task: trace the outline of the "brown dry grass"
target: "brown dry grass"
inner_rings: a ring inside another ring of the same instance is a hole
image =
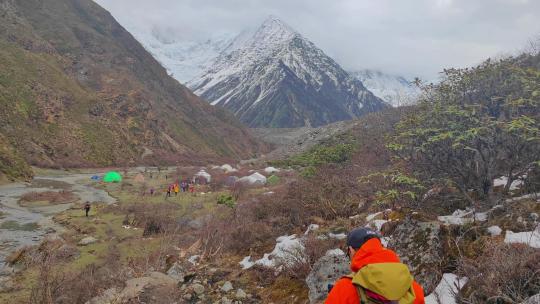
[[[540,289],[540,250],[524,245],[518,244],[492,243],[486,245],[482,254],[477,259],[470,259],[466,258],[462,259],[459,268],[459,273],[469,278],[467,285],[468,287],[463,290],[461,297],[462,303],[520,303],[529,297],[537,294]]]
[[[60,204],[69,203],[73,202],[77,200],[77,196],[71,192],[62,190],[57,192],[56,191],[34,192],[28,192],[21,196],[19,203],[24,206],[27,203],[42,201],[48,202],[50,204]]]

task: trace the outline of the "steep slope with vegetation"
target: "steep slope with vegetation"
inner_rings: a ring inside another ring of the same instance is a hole
[[[236,158],[252,156],[260,146],[235,119],[223,110],[208,105],[166,74],[166,70],[126,31],[106,11],[90,0],[1,0],[0,9],[0,131],[7,143],[5,150],[22,157],[28,163],[40,166],[106,166],[142,162],[142,155],[150,155],[145,162],[164,161],[172,162],[188,158],[192,159],[225,157]],[[12,156],[2,153],[3,167],[7,166],[3,160]],[[21,174],[2,171],[12,177]]]
[[[407,109],[393,127],[378,130],[378,138],[362,132],[349,132],[300,155],[286,160],[285,164],[303,167],[306,178],[287,193],[287,206],[301,206],[302,218],[317,216],[326,219],[325,225],[353,227],[358,224],[356,213],[363,215],[368,210],[380,212],[381,233],[390,240],[389,247],[398,251],[428,293],[432,292],[444,273],[453,273],[470,280],[456,296],[464,303],[519,303],[536,294],[540,285],[540,251],[538,243],[538,193],[540,186],[540,54],[525,54],[496,61],[489,60],[475,68],[446,70],[444,79],[440,84],[426,86],[419,105]],[[512,238],[517,232],[528,236],[515,244]]]
[[[538,227],[540,176],[537,157],[540,153],[538,134],[538,55],[523,55],[465,70],[449,70],[441,84],[426,86],[420,105],[373,113],[361,118],[348,131],[330,138],[296,156],[274,163],[280,170],[249,165],[207,168],[212,182],[197,186],[196,193],[183,193],[166,198],[162,192],[150,196],[148,189],[161,189],[170,182],[170,176],[191,177],[201,169],[194,167],[165,172],[131,172],[120,184],[105,184],[85,179],[90,186],[102,187],[118,199],[117,204],[93,207],[89,221],[80,209],[83,202],[55,217],[68,228],[60,237],[45,241],[42,245],[22,249],[9,257],[10,265],[21,270],[0,287],[0,300],[9,299],[15,303],[42,303],[48,297],[47,303],[97,302],[134,303],[208,302],[277,303],[320,303],[327,294],[327,286],[349,272],[349,261],[343,252],[345,233],[355,227],[368,226],[379,231],[388,247],[398,252],[424,290],[435,302],[437,286],[448,278],[461,278],[461,290],[456,290],[458,303],[520,303],[539,292],[540,280],[540,232]],[[252,175],[255,170],[276,182],[249,184],[235,183],[236,177]],[[501,186],[501,175],[507,175],[506,182],[516,174],[520,184],[508,187]],[[82,241],[88,236],[95,237],[90,245]],[[446,167],[431,163],[435,161],[446,161]],[[454,295],[447,295],[442,301],[451,302]],[[467,191],[459,190],[463,181]]]

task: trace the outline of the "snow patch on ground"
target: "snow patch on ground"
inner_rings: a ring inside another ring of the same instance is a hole
[[[242,267],[242,269],[248,269],[255,265],[255,263],[253,262],[251,262],[251,256],[247,256],[240,262],[239,263]]]
[[[370,222],[369,225],[372,225],[376,227],[377,231],[379,231],[380,232],[383,225],[389,221],[386,220],[374,220]]]
[[[344,250],[338,249],[330,249],[332,250],[328,250],[325,255],[328,256],[332,255],[333,256],[342,256],[346,254],[342,251]]]
[[[493,186],[496,187],[503,187],[507,184],[508,180],[508,177],[504,176],[501,176],[493,181]],[[509,190],[512,191],[520,189],[523,184],[523,181],[518,179],[519,180],[514,180],[511,184]]]
[[[200,260],[200,255],[194,255],[188,258],[188,262],[189,262],[193,265],[197,265],[198,263],[199,258]]]
[[[466,278],[458,278],[457,275],[451,273],[447,273],[443,275],[442,279],[433,292],[425,298],[425,304],[437,304],[441,303],[448,304],[456,304],[455,296],[458,292],[466,283],[468,279]]]
[[[533,194],[528,194],[518,197],[510,198],[505,201],[508,203],[510,203],[520,201],[526,199],[539,199],[536,201],[540,202],[540,193],[531,193]]]
[[[274,167],[268,167],[264,169],[265,173],[270,174],[275,173],[280,171],[280,170]]]
[[[492,236],[497,236],[501,234],[502,233],[502,229],[498,226],[494,225],[496,226],[491,226],[487,228],[487,230],[490,234]]]
[[[308,235],[311,231],[315,231],[315,230],[319,229],[320,226],[316,224],[310,224],[304,234],[304,235]]]
[[[344,233],[335,234],[330,232],[329,234],[328,232],[328,237],[335,239],[341,240],[346,238],[348,236]]]
[[[247,269],[255,265],[259,265],[268,267],[273,268],[278,267],[280,263],[287,264],[292,262],[297,259],[297,254],[303,252],[304,246],[301,239],[297,238],[295,234],[288,236],[281,236],[276,239],[276,245],[274,249],[271,253],[267,253],[260,259],[254,262],[251,262],[251,257],[249,256],[244,258],[240,263],[243,267],[243,269]]]
[[[442,216],[438,216],[438,220],[446,225],[462,225],[473,222],[474,218],[477,221],[486,221],[488,216],[488,212],[479,212],[475,213],[473,209],[468,209],[462,210],[458,209],[451,214],[453,215]]]
[[[376,213],[370,214],[366,217],[366,221],[370,222],[371,221],[376,217],[382,214],[382,212],[378,212]]]
[[[534,248],[540,248],[540,224],[534,231],[524,232],[515,233],[509,230],[506,231],[504,242],[509,244],[510,243],[519,243],[526,244]]]

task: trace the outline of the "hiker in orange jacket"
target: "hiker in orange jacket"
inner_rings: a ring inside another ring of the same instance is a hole
[[[375,303],[396,303],[400,299],[409,298],[399,303],[424,304],[424,295],[422,287],[416,282],[413,279],[405,265],[401,264],[399,258],[395,252],[383,247],[379,234],[368,228],[357,228],[349,233],[347,237],[347,253],[351,258],[351,269],[353,274],[342,278],[332,287],[324,304],[345,304],[372,303],[368,300],[373,299],[380,302]],[[384,275],[387,268],[391,269],[392,275]],[[380,267],[380,269],[370,272],[369,268]],[[364,286],[370,286],[371,290],[363,287]],[[367,299],[361,302],[360,298]],[[394,269],[391,267],[397,268],[398,272]],[[381,295],[382,292],[388,296]],[[372,289],[377,289],[378,293]],[[373,265],[370,267],[365,267],[369,265]],[[361,277],[357,277],[359,273]],[[390,282],[383,282],[386,280]]]

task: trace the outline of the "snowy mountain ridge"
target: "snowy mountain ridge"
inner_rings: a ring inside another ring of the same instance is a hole
[[[232,46],[235,40],[238,40],[239,35],[229,32],[222,32],[216,33],[202,41],[188,40],[175,37],[176,33],[172,30],[155,27],[149,29],[136,25],[128,23],[124,23],[124,25],[129,31],[144,47],[149,52],[160,62],[175,79],[184,84],[198,75],[208,67],[219,55],[223,51]]]
[[[380,110],[388,106],[385,102],[375,96],[364,87],[360,81],[351,76],[314,44],[276,17],[270,17],[248,38],[242,37],[241,43],[232,43],[233,47],[226,48],[208,69],[187,84],[196,94],[216,105],[228,108],[247,124],[253,127],[287,127],[318,126],[336,121],[347,120],[360,116],[366,113]]]
[[[365,87],[369,89],[372,93],[381,98],[395,107],[413,104],[415,103],[420,94],[420,90],[410,81],[401,76],[387,74],[377,70],[364,69],[366,70],[350,72],[351,75],[355,77],[363,83]]]

